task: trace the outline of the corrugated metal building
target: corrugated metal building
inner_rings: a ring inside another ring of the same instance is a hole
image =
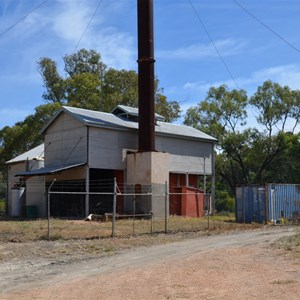
[[[20,177],[15,177],[19,172],[30,171],[32,172],[41,168],[44,167],[44,143],[6,162],[8,169],[8,179],[7,208],[10,215],[16,217],[23,215],[25,215],[25,206],[31,206],[40,201],[43,197],[45,183],[43,177],[34,177],[28,178],[27,183]],[[46,205],[42,200],[41,205]],[[25,190],[26,185],[27,189]]]
[[[264,186],[242,186],[236,188],[236,217],[238,222],[244,222],[248,223],[253,222],[263,223],[268,221],[277,222],[281,219],[292,219],[295,215],[299,215],[300,211],[300,184],[277,184],[267,184]]]
[[[98,181],[116,178],[118,185],[130,184],[126,179],[127,158],[128,154],[137,152],[138,146],[138,109],[119,105],[111,113],[107,113],[71,107],[62,107],[56,114],[45,126],[42,130],[44,137],[44,167],[33,170],[23,170],[17,174],[27,180],[34,177],[44,178],[45,182],[44,189],[39,195],[45,200],[37,200],[33,203],[37,208],[37,216],[46,217],[45,192],[55,177],[57,191],[65,191],[68,183],[76,181],[76,190],[83,193],[76,195],[51,195],[51,215],[59,217],[66,216],[84,216],[94,211],[99,200],[93,195],[84,195],[84,192],[106,192],[111,186],[101,190],[93,183]],[[155,128],[156,150],[163,153],[168,153],[168,165],[170,190],[175,187],[170,185],[187,186],[197,187],[197,177],[203,174],[214,177],[214,145],[216,139],[192,127],[164,122],[161,116],[155,115],[156,123]],[[102,202],[101,210],[95,213],[111,212],[112,206],[112,197],[107,197]],[[125,200],[117,203],[118,211],[130,210],[130,206]]]

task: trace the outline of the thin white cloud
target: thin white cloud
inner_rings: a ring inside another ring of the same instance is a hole
[[[300,65],[294,64],[288,65],[283,65],[262,69],[257,71],[253,73],[247,78],[238,78],[235,80],[237,83],[239,88],[246,90],[249,97],[256,91],[258,86],[262,85],[266,80],[270,80],[274,82],[278,83],[283,86],[286,85],[293,89],[300,89]],[[235,84],[232,80],[223,80],[225,81],[206,82],[202,81],[194,82],[188,82],[184,84],[183,89],[188,92],[192,96],[190,101],[186,101],[181,107],[183,110],[183,115],[188,108],[197,105],[197,103],[205,98],[210,87],[217,87],[223,84],[225,84],[231,89],[237,88]],[[248,126],[256,127],[263,131],[262,126],[257,123],[255,119],[256,118],[255,113],[252,109],[248,109]],[[293,124],[289,119],[286,126],[286,130],[292,130]],[[299,132],[300,128],[300,124],[295,131]]]
[[[283,65],[269,68],[263,69],[253,74],[250,79],[250,82],[262,84],[261,83],[269,79],[282,85],[286,85],[290,87],[292,89],[300,89],[300,65],[294,64],[291,64],[287,65]]]
[[[190,45],[186,47],[180,48],[174,50],[170,50],[160,51],[158,49],[156,56],[160,58],[171,59],[185,59],[189,60],[200,59],[210,57],[214,57],[218,56],[212,44],[211,43],[207,44],[203,44],[197,43],[199,44]],[[241,40],[227,39],[219,40],[214,43],[218,50],[222,56],[228,56],[235,55],[239,53],[246,48],[247,43],[245,41]]]
[[[239,88],[247,90],[251,94],[256,90],[258,86],[263,84],[264,81],[269,80],[276,82],[282,85],[286,85],[293,89],[300,89],[300,65],[291,64],[289,65],[284,65],[267,68],[259,70],[251,74],[248,78],[244,78],[240,77],[235,79]],[[206,82],[202,81],[194,82],[188,82],[183,85],[184,90],[191,90],[195,91],[202,92],[208,91],[209,88],[213,86],[219,86],[225,84],[230,88],[237,88],[235,84],[232,80],[223,80],[225,81]]]
[[[185,83],[183,87],[185,90],[189,90],[198,91],[202,93],[208,91],[210,87],[217,87],[224,84],[228,86],[230,88],[237,88],[232,80],[226,80],[224,81],[216,81],[212,83],[202,81],[194,82],[189,82]]]
[[[91,6],[88,5],[88,3],[83,3],[76,1],[59,1],[59,6],[57,6],[54,16],[52,16],[51,20],[51,24],[52,28],[57,35],[61,38],[69,41],[75,44],[79,40],[87,25],[93,13]],[[97,23],[99,23],[100,18],[97,18]]]
[[[103,4],[99,8],[97,15],[93,18],[92,22],[86,31],[77,49],[83,48],[94,49],[101,53],[103,61],[111,67],[118,68],[127,68],[132,67],[134,60],[133,36],[126,32],[120,32],[115,28],[106,24],[107,18],[110,14],[106,12],[111,10],[111,7]],[[67,1],[69,2],[61,1],[59,10],[51,21],[52,28],[56,35],[67,42],[72,51],[79,41],[88,24],[95,9],[95,2],[93,6],[85,1],[81,3],[79,2]],[[116,5],[112,3],[113,9],[121,9],[122,5]]]
[[[5,50],[6,45],[11,45],[16,44],[15,50],[22,56],[29,57],[35,61],[44,56],[49,57],[56,60],[66,54],[71,54],[84,32],[84,35],[79,44],[77,50],[82,48],[93,49],[101,53],[103,61],[110,67],[127,69],[135,66],[135,59],[134,37],[127,32],[110,25],[110,15],[115,15],[122,12],[122,8],[126,3],[112,3],[103,1],[88,28],[87,27],[97,6],[97,1],[75,1],[55,0],[49,5],[45,4],[38,10],[34,12],[27,17],[19,24],[5,35],[5,38],[0,40],[0,44]],[[4,19],[17,20],[28,12],[28,7],[23,6],[16,11],[6,15]],[[22,52],[21,43],[26,46],[26,53]],[[4,22],[9,26],[12,21]]]

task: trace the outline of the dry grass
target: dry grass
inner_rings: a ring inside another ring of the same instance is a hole
[[[288,279],[286,280],[277,280],[272,282],[272,284],[274,284],[283,285],[296,283],[296,281],[294,280]]]
[[[0,217],[0,262],[11,260],[26,259],[32,260],[37,258],[58,259],[65,261],[110,255],[121,250],[143,246],[147,247],[152,245],[165,244],[195,237],[233,231],[248,230],[260,228],[264,229],[264,225],[252,224],[237,224],[230,220],[230,222],[222,220],[218,217],[210,219],[209,231],[207,218],[194,218],[172,217],[168,219],[168,234],[164,234],[165,224],[163,220],[153,220],[152,226],[153,230],[151,235],[151,220],[118,220],[116,223],[116,239],[111,239],[112,225],[111,221],[107,222],[93,222],[78,220],[67,220],[51,219],[50,224],[50,233],[51,241],[47,242],[48,234],[48,225],[47,220],[36,220],[32,221],[16,220],[6,220]]]
[[[75,260],[110,255],[124,249],[129,249],[142,246],[147,247],[153,245],[164,244],[201,236],[231,232],[260,229],[264,230],[265,226],[257,224],[238,224],[227,218],[215,217],[210,218],[209,231],[207,218],[194,218],[172,217],[168,219],[168,234],[164,234],[165,224],[163,220],[152,220],[153,234],[150,233],[151,227],[151,220],[118,220],[116,223],[116,239],[111,239],[112,225],[111,221],[105,222],[93,222],[78,220],[67,220],[51,219],[50,224],[50,232],[51,242],[47,241],[48,235],[47,220],[34,220],[29,221],[19,220],[8,220],[0,217],[0,262],[16,259],[26,259],[33,260],[38,258],[55,259],[60,259],[65,262]]]
[[[51,240],[66,240],[83,239],[88,240],[108,238],[112,235],[112,222],[91,222],[79,220],[70,220],[50,219],[50,234]],[[174,234],[179,233],[184,234],[196,232],[201,234],[205,234],[214,232],[218,233],[226,231],[252,229],[260,227],[262,225],[239,224],[232,222],[228,222],[228,217],[221,218],[215,217],[211,217],[208,224],[207,218],[194,218],[170,217],[168,220],[168,233]],[[44,240],[48,238],[48,224],[47,220],[36,220],[32,221],[16,220],[10,220],[0,219],[0,242],[26,242]],[[152,233],[156,234],[165,232],[165,220],[134,220],[118,220],[116,223],[116,237],[129,237],[134,235],[138,236],[143,235],[149,235],[152,228]]]
[[[298,260],[300,259],[300,232],[299,232],[294,235],[288,237],[284,237],[280,239],[273,244],[273,247],[287,251],[292,257]]]

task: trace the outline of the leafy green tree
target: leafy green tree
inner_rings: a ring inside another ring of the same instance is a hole
[[[138,76],[136,72],[131,70],[130,71],[122,70],[117,70],[110,68],[105,74],[102,93],[103,99],[101,105],[100,110],[109,112],[118,104],[126,105],[134,107],[138,107]]]
[[[106,65],[102,62],[100,54],[94,50],[79,49],[79,51],[74,53],[70,55],[64,55],[65,70],[67,74],[71,77],[78,74],[87,73],[97,75],[102,82],[106,69]]]
[[[218,138],[218,152],[216,160],[216,170],[217,180],[227,186],[229,190],[233,191],[236,185],[256,183],[261,184],[267,181],[286,182],[300,178],[296,166],[300,166],[291,154],[297,157],[295,150],[298,146],[299,137],[292,133],[284,133],[288,121],[294,121],[293,132],[299,120],[299,91],[294,91],[287,87],[283,87],[270,81],[266,81],[262,86],[258,87],[257,92],[248,100],[246,93],[242,90],[230,90],[224,85],[217,88],[210,88],[206,98],[196,106],[188,109],[184,123],[196,127]],[[245,128],[247,117],[246,107],[251,106],[258,111],[257,120],[261,126],[261,131],[254,128]],[[285,163],[285,169],[290,170],[285,172],[279,172],[279,166]]]
[[[225,211],[228,212],[233,212],[235,208],[235,202],[233,197],[225,190],[217,190],[216,193],[215,209],[219,212]]]
[[[166,96],[160,93],[156,93],[155,102],[155,109],[157,113],[165,117],[165,122],[172,122],[172,121],[177,119],[181,115],[181,111],[179,103],[176,101],[168,101]]]
[[[0,130],[0,173],[5,174],[5,162],[29,150],[43,142],[42,136],[40,134],[40,130],[44,125],[55,113],[61,106],[61,104],[57,102],[39,106],[35,109],[35,113],[26,117],[24,121],[16,123],[15,125],[11,127],[7,126]]]
[[[250,103],[259,113],[257,118],[257,122],[265,127],[270,137],[275,129],[282,131],[285,131],[286,125],[289,118],[294,119],[295,124],[292,131],[294,131],[299,121],[300,111],[299,105],[300,103],[300,91],[296,90],[296,91],[291,90],[288,86],[282,86],[278,83],[274,83],[269,80],[264,82],[262,86],[259,86],[256,92],[250,99]]]
[[[286,133],[281,133],[282,142],[283,148],[281,152],[274,158],[265,172],[265,182],[286,183],[298,183],[300,179],[300,134]]]
[[[292,129],[292,133],[295,133],[296,126],[299,124],[300,118],[300,91],[298,90],[293,90],[292,93],[293,100],[293,104],[289,112],[289,116],[294,120],[294,125]]]
[[[64,80],[59,74],[57,70],[57,66],[55,62],[52,60],[48,58],[42,58],[38,63],[38,70],[42,78],[44,86],[46,90],[43,94],[43,98],[47,101],[52,102],[57,102],[63,104],[65,103],[66,99],[65,83]]]
[[[230,91],[226,85],[222,85],[217,88],[214,87],[210,88],[204,101],[200,102],[198,105],[187,110],[184,122],[187,125],[195,127],[214,136],[220,140],[225,132],[234,132],[237,130],[237,126],[244,126],[247,115],[246,108],[248,102],[247,93],[243,90],[235,90]]]
[[[197,106],[188,109],[184,122],[185,124],[199,129],[217,138],[218,140],[218,147],[222,154],[222,162],[225,169],[220,174],[230,187],[232,190],[237,183],[249,183],[247,169],[244,163],[244,154],[246,146],[247,134],[249,133],[240,133],[238,130],[238,126],[245,126],[247,114],[246,109],[248,102],[247,93],[243,90],[234,90],[230,91],[226,85],[222,85],[219,87],[214,87],[210,88],[204,101],[200,102]],[[236,170],[239,169],[239,173],[243,176],[236,176]],[[217,169],[218,167],[218,158],[217,160]]]
[[[42,77],[46,91],[43,95],[44,99],[49,102],[58,102],[64,105],[79,107],[94,110],[98,110],[106,112],[110,112],[116,105],[121,104],[136,107],[138,106],[138,74],[134,71],[118,70],[109,68],[102,62],[100,54],[93,50],[82,49],[77,52],[70,55],[64,55],[64,60],[66,76],[64,77],[59,74],[56,63],[48,58],[42,58],[38,63],[38,69]],[[179,118],[180,114],[180,110],[179,103],[175,101],[170,101],[160,92],[163,90],[158,88],[158,80],[156,80],[156,105],[157,111],[165,117],[170,122]]]
[[[78,73],[66,79],[65,82],[67,98],[68,100],[66,104],[69,106],[77,107],[94,110],[99,110],[101,96],[101,92],[99,88],[101,84],[98,76],[94,74],[90,73]]]

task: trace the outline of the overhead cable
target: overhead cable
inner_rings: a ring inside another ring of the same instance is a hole
[[[99,1],[97,6],[88,23],[82,34],[73,51],[73,55],[74,54],[78,47],[87,30],[91,23],[99,8],[103,0],[101,0]]]
[[[191,6],[200,23],[205,31],[210,41],[219,57],[225,67],[235,86],[236,86],[237,90],[241,90],[240,89],[230,69],[225,60],[222,56],[216,45],[213,40],[200,16],[196,10],[194,6],[191,1],[192,0],[187,0]],[[255,117],[255,115],[250,105],[250,110],[253,116]],[[258,122],[259,127],[262,129],[261,125]]]
[[[192,0],[187,0],[192,8],[198,20],[202,26],[208,37],[212,45],[216,52],[223,64],[228,73],[235,85],[237,89],[239,89],[238,85],[231,71],[226,62],[222,56],[216,45],[213,40],[200,16],[196,10],[194,6],[191,1]]]
[[[12,29],[17,25],[27,18],[28,16],[37,10],[47,2],[49,1],[47,0],[44,1],[39,4],[39,5],[34,8],[24,16],[15,23],[6,29],[4,31],[0,33],[0,38],[5,34]]]
[[[267,25],[252,13],[238,2],[239,1],[233,0],[232,1],[242,9],[253,18],[263,26],[273,33],[276,36],[280,39],[290,47],[299,53],[300,53],[300,50],[289,42],[283,37],[276,32]]]

